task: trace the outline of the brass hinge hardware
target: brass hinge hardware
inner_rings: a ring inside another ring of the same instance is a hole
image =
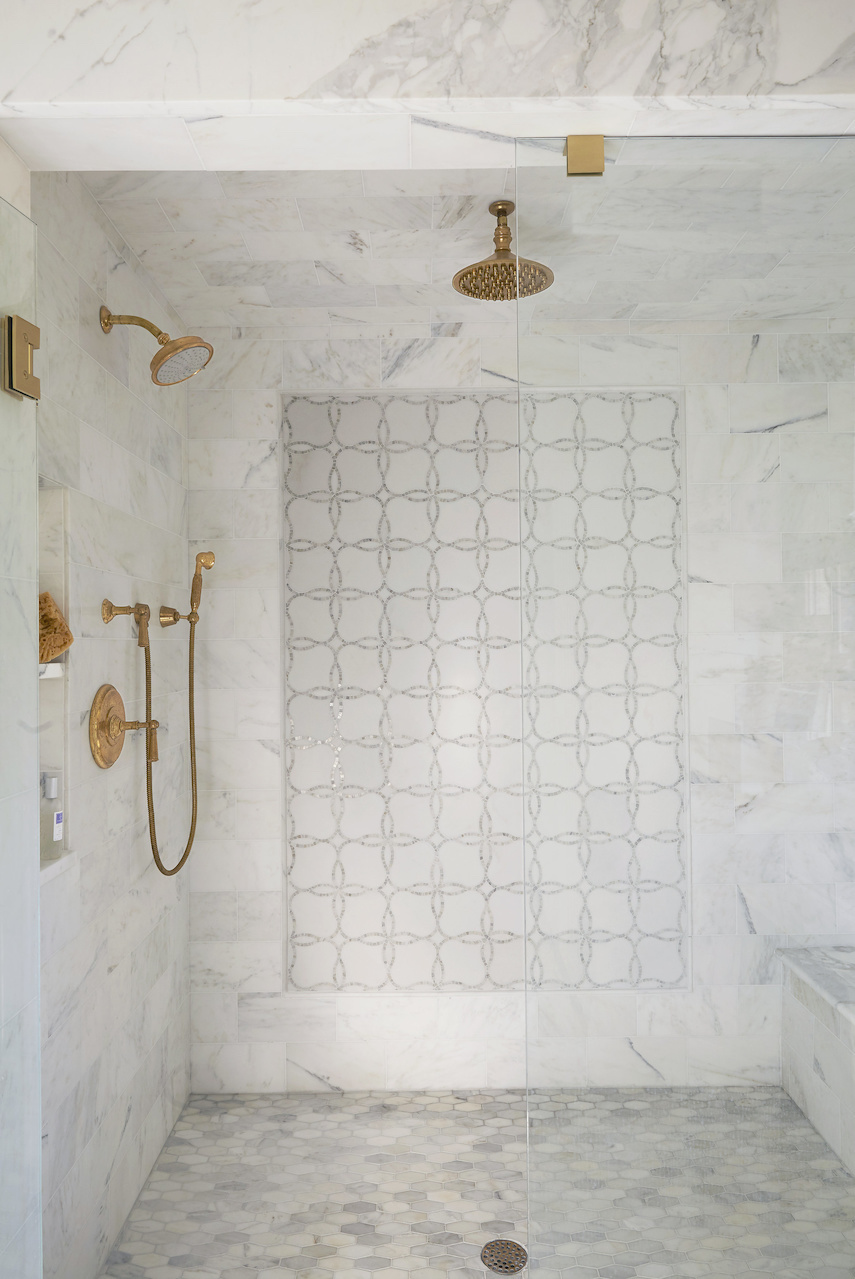
[[[38,327],[16,315],[2,317],[2,388],[19,400],[26,398],[38,401],[40,397],[40,380],[35,376],[33,368],[33,351],[40,348],[40,331]]]
[[[567,135],[564,153],[567,160],[567,176],[588,175],[603,175],[605,167],[604,135]]]

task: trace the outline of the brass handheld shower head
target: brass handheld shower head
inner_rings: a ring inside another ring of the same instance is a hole
[[[159,616],[161,626],[166,627],[174,625],[180,620],[188,620],[193,626],[198,620],[198,608],[201,600],[202,586],[202,569],[211,569],[215,562],[215,555],[211,550],[197,553],[194,574],[191,587],[190,609],[187,615],[181,615],[176,609],[161,605]]]
[[[196,336],[173,339],[151,322],[139,316],[113,314],[104,305],[100,309],[100,321],[103,332],[109,333],[115,324],[128,324],[143,327],[156,338],[161,348],[152,359],[150,364],[152,381],[159,386],[174,385],[192,377],[208,364],[213,354],[213,346]]]

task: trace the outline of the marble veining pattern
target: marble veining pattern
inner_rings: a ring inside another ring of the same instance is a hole
[[[607,1089],[534,1091],[527,1107],[532,1161],[526,1178],[526,1103],[522,1092],[363,1092],[284,1097],[193,1097],[179,1120],[106,1265],[105,1279],[164,1279],[177,1274],[257,1279],[293,1274],[329,1279],[342,1273],[403,1279],[414,1274],[482,1279],[480,1248],[492,1238],[513,1238],[528,1246],[535,1267],[572,1279],[713,1279],[737,1273],[793,1279],[848,1279],[855,1261],[855,1183],[820,1137],[778,1088]],[[527,1236],[526,1207],[531,1211],[531,1238]]]

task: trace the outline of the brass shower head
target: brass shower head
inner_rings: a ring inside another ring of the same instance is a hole
[[[466,296],[481,300],[507,300],[534,295],[548,288],[554,281],[553,271],[542,264],[518,256],[510,250],[511,234],[507,221],[508,215],[514,211],[514,202],[507,200],[500,200],[489,204],[489,212],[498,219],[494,237],[495,251],[491,256],[456,273],[452,281],[454,289]]]
[[[174,385],[192,377],[207,365],[213,354],[213,347],[201,338],[195,336],[173,339],[151,322],[141,317],[128,315],[114,315],[103,305],[100,309],[100,321],[103,332],[109,333],[115,324],[129,324],[143,327],[156,338],[161,349],[153,357],[150,364],[152,381],[159,386]]]

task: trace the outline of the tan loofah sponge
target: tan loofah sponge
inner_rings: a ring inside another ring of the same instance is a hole
[[[73,642],[74,638],[63,615],[48,591],[39,595],[39,663],[46,663],[68,649]]]

